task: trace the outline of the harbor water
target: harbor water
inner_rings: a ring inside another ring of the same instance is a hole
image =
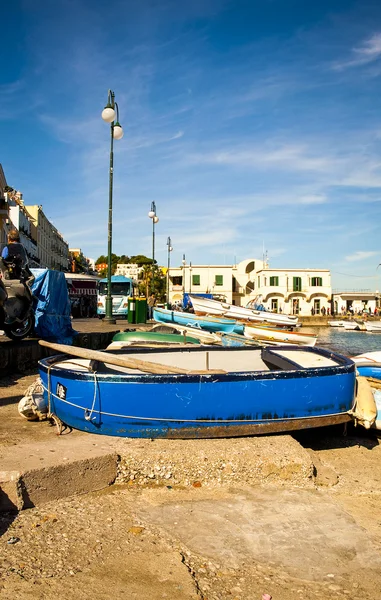
[[[318,338],[316,346],[332,350],[348,356],[355,356],[366,352],[381,351],[381,334],[377,333],[370,333],[356,330],[348,331],[341,327],[329,327],[302,327],[302,332],[312,333],[318,336]]]

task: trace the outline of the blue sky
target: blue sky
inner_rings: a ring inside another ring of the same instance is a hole
[[[156,259],[166,265],[166,239],[172,237],[172,265],[180,264],[183,252],[191,263],[229,264],[250,257],[262,258],[263,243],[272,268],[330,268],[334,289],[381,289],[381,222],[381,5],[378,1],[232,0],[152,0],[108,2],[101,0],[16,0],[2,11],[2,48],[0,54],[0,158],[8,183],[23,192],[26,204],[42,204],[45,212],[72,247],[81,247],[86,255],[94,258],[107,252],[109,128],[100,117],[109,88],[115,91],[125,138],[115,142],[113,250],[118,254],[152,254],[152,223],[147,214],[154,199],[160,221],[156,227]]]

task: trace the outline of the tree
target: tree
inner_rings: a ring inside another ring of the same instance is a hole
[[[154,293],[158,301],[162,303],[165,299],[166,287],[166,279],[161,268],[155,264],[152,268],[152,259],[150,264],[144,264],[141,272],[139,276],[139,293],[148,297],[150,293]]]
[[[139,266],[150,264],[151,265],[153,261],[152,262],[152,258],[149,258],[143,255],[138,255],[134,256],[131,256],[129,260],[129,262],[133,264],[137,264]]]
[[[107,257],[103,255],[101,255],[95,262],[95,264],[100,264],[107,263]]]

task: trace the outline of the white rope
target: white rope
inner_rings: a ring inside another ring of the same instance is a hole
[[[95,410],[92,407],[92,412],[102,415],[128,419],[170,422],[195,423],[212,423],[216,424],[221,423],[235,423],[240,424],[269,422],[282,421],[293,421],[297,420],[310,419],[310,416],[289,418],[280,418],[257,420],[227,420],[217,419],[213,420],[199,419],[190,419],[192,420],[177,418],[163,418],[142,416],[126,415]],[[50,392],[57,400],[74,407],[89,412],[88,408],[82,406],[61,398]],[[318,415],[315,417],[330,417],[339,416],[343,414],[347,414],[347,412],[342,413],[336,413],[324,415]]]

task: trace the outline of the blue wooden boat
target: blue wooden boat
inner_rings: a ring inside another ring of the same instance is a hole
[[[174,323],[188,327],[198,327],[207,331],[214,332],[218,332],[222,331],[228,333],[233,331],[237,324],[235,320],[210,316],[198,316],[192,313],[169,310],[155,307],[153,310],[153,318],[156,322],[165,323]]]
[[[186,348],[136,349],[107,352],[99,352],[41,341],[40,344],[67,354],[46,358],[39,362],[40,372],[50,413],[67,425],[88,432],[106,435],[151,438],[206,438],[231,437],[282,432],[347,422],[351,418],[349,414],[355,398],[355,363],[346,357],[321,349],[307,347],[247,348],[234,348],[190,346]]]

